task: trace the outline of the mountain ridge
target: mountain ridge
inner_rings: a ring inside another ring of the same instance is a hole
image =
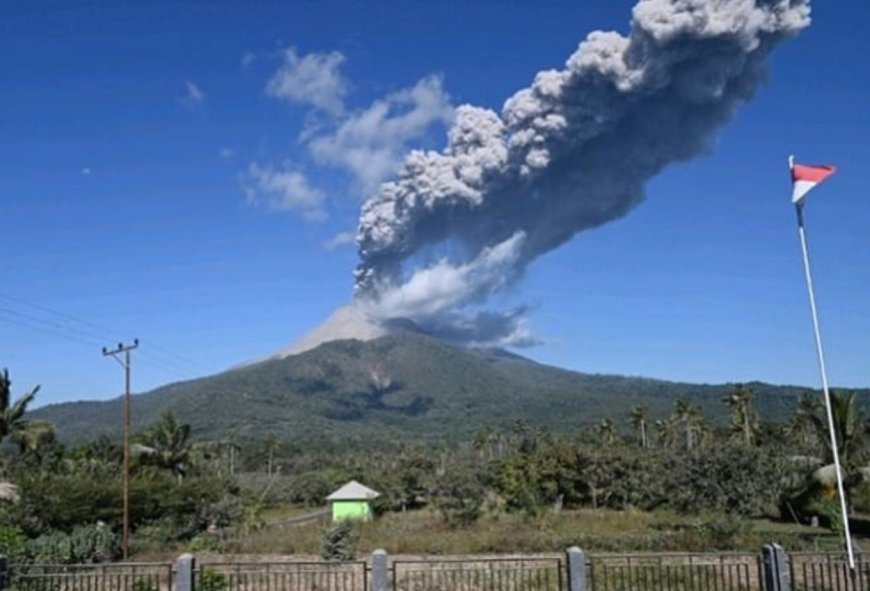
[[[389,442],[455,442],[467,440],[482,428],[509,429],[517,419],[525,419],[530,425],[560,432],[578,431],[608,417],[623,427],[632,406],[648,406],[651,421],[669,415],[677,397],[686,397],[700,406],[712,424],[724,424],[728,412],[721,400],[734,384],[691,384],[651,378],[583,373],[542,364],[505,350],[460,348],[426,335],[410,333],[384,335],[367,341],[351,340],[330,341],[295,355],[270,359],[193,380],[172,383],[132,397],[135,430],[155,421],[164,410],[172,410],[180,420],[191,423],[194,438],[221,439],[232,434],[241,441],[260,441],[271,431],[288,445],[373,445]],[[60,440],[77,444],[104,434],[115,437],[120,434],[122,397],[106,401],[82,401],[54,404],[33,410],[31,417],[55,422]],[[751,382],[757,406],[764,420],[781,420],[793,410],[805,388]]]

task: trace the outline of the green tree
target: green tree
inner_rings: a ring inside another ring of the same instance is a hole
[[[230,430],[227,433],[222,442],[222,446],[227,454],[229,474],[234,476],[237,466],[237,458],[241,451],[241,446],[238,442],[238,439],[235,430]]]
[[[162,469],[167,470],[175,476],[180,483],[189,470],[191,445],[190,438],[190,425],[178,422],[171,411],[166,411],[161,416],[160,420],[146,430],[142,437],[142,444],[146,447],[141,451],[146,463],[151,463]]]
[[[677,445],[678,439],[678,430],[679,426],[674,417],[657,420],[655,423],[656,436],[659,446],[666,449],[672,449]]]
[[[461,463],[451,465],[443,477],[439,479],[434,492],[434,501],[443,518],[450,528],[466,527],[475,523],[481,517],[484,500],[484,489],[473,466]]]
[[[704,420],[702,412],[697,406],[693,405],[685,398],[678,398],[675,403],[675,407],[673,418],[676,423],[682,424],[684,429],[686,449],[691,450],[699,444],[704,430]]]
[[[280,441],[274,433],[270,431],[266,436],[263,443],[263,450],[266,454],[267,458],[267,473],[270,478],[272,477],[275,466],[275,452],[280,448]]]
[[[730,430],[733,438],[749,446],[756,442],[759,429],[759,420],[758,415],[754,409],[751,390],[742,384],[738,384],[733,391],[723,397],[723,401],[729,408],[731,412],[730,423]]]
[[[792,442],[808,450],[816,449],[819,444],[819,434],[814,417],[823,412],[823,406],[818,396],[810,392],[805,392],[802,396],[797,408],[785,426],[784,433]]]
[[[852,392],[848,393],[830,392],[830,402],[839,459],[844,476],[844,484],[847,502],[851,499],[851,490],[864,481],[860,469],[868,461],[868,423],[864,414],[856,405],[856,394]],[[825,464],[832,465],[834,457],[827,420],[818,414],[813,414],[809,418],[823,446]]]
[[[38,452],[39,448],[55,441],[55,428],[53,423],[41,420],[31,420],[26,422],[23,428],[15,430],[10,437],[17,445],[21,454],[34,453]]]
[[[618,435],[613,421],[609,418],[604,418],[596,425],[596,430],[602,444],[606,446],[611,446],[616,442]]]
[[[639,442],[642,449],[646,449],[648,446],[647,425],[648,421],[648,408],[641,406],[636,406],[631,409],[630,416],[630,423],[633,428],[637,430],[639,438]]]
[[[11,403],[11,382],[8,369],[4,368],[0,376],[0,444],[7,437],[26,430],[29,422],[23,418],[27,408],[34,398],[41,387],[37,386],[20,397],[15,403]]]

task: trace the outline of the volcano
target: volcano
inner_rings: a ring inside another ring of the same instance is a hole
[[[422,328],[409,319],[398,318],[383,320],[372,315],[361,305],[351,303],[336,309],[324,322],[308,332],[288,346],[274,353],[268,359],[282,359],[314,349],[326,343],[344,340],[354,340],[366,342],[391,334],[405,334],[409,333],[427,334]]]

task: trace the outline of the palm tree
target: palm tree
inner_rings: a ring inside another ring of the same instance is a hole
[[[648,408],[641,406],[636,406],[631,409],[630,416],[631,425],[638,431],[641,446],[644,450],[648,447],[647,432],[647,424]]]
[[[741,441],[748,446],[754,444],[759,430],[759,420],[752,403],[752,395],[750,389],[739,383],[732,392],[724,396],[722,400],[731,409],[731,419],[730,428],[733,437]]]
[[[40,420],[32,420],[26,422],[24,428],[14,430],[11,435],[11,439],[18,445],[20,454],[36,452],[41,446],[55,441],[55,429],[54,424],[48,421]]]
[[[189,467],[191,444],[189,440],[190,432],[190,425],[185,423],[178,423],[171,411],[166,411],[161,416],[160,420],[149,428],[145,433],[143,437],[144,448],[141,454],[160,468],[168,470],[181,482]]]
[[[617,434],[615,426],[612,420],[608,418],[605,418],[600,421],[596,427],[596,430],[601,438],[602,443],[609,446],[614,444],[617,438]]]
[[[237,453],[241,452],[241,447],[238,442],[235,430],[229,430],[222,442],[222,446],[228,453],[228,463],[229,473],[231,476],[235,474]]]
[[[862,412],[855,404],[856,396],[855,392],[847,393],[830,392],[830,403],[837,448],[843,476],[847,505],[851,505],[850,500],[851,489],[861,483],[864,479],[861,469],[869,458],[868,441],[870,434],[870,425]],[[821,409],[821,405],[811,403],[807,396],[798,411],[814,432],[823,449],[822,467],[815,471],[813,479],[832,490],[836,476],[833,463],[834,458],[827,418],[824,414],[815,410]]]
[[[697,414],[696,408],[685,398],[678,398],[675,403],[675,410],[673,415],[675,422],[683,424],[685,429],[685,440],[687,449],[692,449],[694,442],[693,432]]]
[[[812,418],[823,411],[823,405],[817,396],[810,392],[805,392],[802,396],[797,408],[785,427],[784,433],[793,442],[801,446],[800,448],[815,449],[819,442],[819,434]],[[827,440],[827,433],[822,433],[823,437]]]
[[[830,402],[839,457],[844,470],[848,471],[856,469],[867,458],[868,425],[863,412],[855,406],[856,393],[847,393],[830,392]],[[817,414],[811,414],[808,418],[824,448],[824,460],[829,463],[834,461],[827,421]]]
[[[29,404],[32,402],[40,387],[37,386],[27,393],[22,396],[13,404],[11,402],[11,381],[9,377],[8,369],[4,368],[0,376],[0,444],[5,438],[18,432],[26,430],[28,421],[23,418]]]
[[[280,442],[275,434],[270,431],[265,437],[263,447],[267,454],[267,473],[270,478],[272,477],[274,465],[274,455],[280,446]]]
[[[672,417],[658,420],[655,423],[656,436],[659,446],[663,448],[672,448],[676,446],[677,440],[677,432],[678,422]]]

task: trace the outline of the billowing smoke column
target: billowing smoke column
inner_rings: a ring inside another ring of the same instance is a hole
[[[763,60],[777,43],[810,24],[808,0],[641,0],[634,8],[629,37],[610,32],[592,32],[565,64],[565,69],[539,72],[531,87],[519,91],[505,102],[501,113],[468,105],[458,107],[444,152],[414,151],[407,156],[395,181],[385,183],[363,207],[357,236],[361,261],[356,271],[356,301],[378,318],[406,317],[441,335],[464,342],[515,345],[530,341],[522,310],[479,311],[486,299],[519,279],[530,261],[568,241],[574,234],[624,216],[644,198],[644,184],[666,166],[705,153],[715,133],[755,91],[764,78]]]

